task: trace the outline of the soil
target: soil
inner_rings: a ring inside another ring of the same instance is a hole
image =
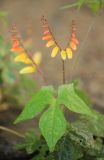
[[[31,156],[32,155],[27,155],[25,151],[23,150],[17,150],[16,148],[16,144],[20,143],[23,139],[23,138],[9,132],[3,131],[5,130],[0,130],[0,160],[14,160],[12,159],[19,160],[30,160]],[[8,108],[10,109],[0,112],[0,126],[5,126],[5,127],[13,130],[22,134],[23,136],[27,130],[28,131],[29,128],[30,130],[30,126],[31,124],[31,128],[37,128],[37,121],[35,121],[35,123],[32,121],[26,122],[28,123],[23,123],[19,125],[13,125],[13,121],[14,121],[16,116],[20,113],[21,110],[16,108],[15,109],[13,108]],[[38,129],[35,129],[35,133],[37,130]]]

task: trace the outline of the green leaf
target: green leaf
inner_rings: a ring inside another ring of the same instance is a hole
[[[0,11],[0,19],[1,17],[5,17],[9,14],[8,13],[4,11]]]
[[[65,132],[66,128],[66,121],[62,112],[60,109],[58,104],[56,100],[54,99],[49,109],[44,113],[43,114],[40,120],[39,124],[41,132],[44,137],[45,138],[51,152],[53,150],[58,140],[62,137]]]
[[[85,92],[85,91],[82,90],[78,88],[78,81],[76,80],[74,80],[73,83],[75,91],[80,98],[90,107],[92,106],[92,104],[90,98]]]
[[[69,4],[64,6],[59,9],[63,9],[61,10],[66,9],[67,9],[75,7],[79,5],[79,2],[77,2],[75,3]]]
[[[87,6],[91,9],[93,13],[96,13],[100,10],[101,6],[101,2],[98,0],[92,0],[94,1],[87,0],[88,2],[87,1]]]
[[[91,132],[94,133],[92,134],[99,137],[103,137],[104,135],[104,115],[99,113],[100,112],[98,112],[94,110],[93,109],[93,114],[97,115],[96,116],[96,118],[93,118],[89,116],[81,116],[80,120],[78,120],[80,121],[76,123],[81,123],[86,124],[87,129]]]
[[[93,134],[90,130],[86,124],[87,123],[83,123],[80,121],[75,121],[77,122],[73,122],[71,126],[72,126],[71,131],[69,133],[71,140],[72,140],[76,143],[80,145],[78,146],[81,146],[85,148],[91,148],[92,147],[93,148],[94,147],[94,143]]]
[[[16,80],[16,78],[13,72],[10,72],[12,71],[7,68],[3,68],[2,75],[3,81],[8,84],[11,85],[13,85]]]
[[[91,100],[89,96],[88,96],[84,90],[78,88],[80,87],[78,87],[79,81],[77,80],[73,80],[72,82],[74,86],[74,88],[79,97],[90,107],[92,106]]]
[[[80,9],[85,2],[85,0],[79,0],[79,4],[78,6]]]
[[[0,36],[0,45],[3,44],[4,40],[3,36],[1,34]]]
[[[104,7],[104,0],[77,0],[75,3],[69,4],[62,7],[60,8],[62,9],[66,9],[74,7],[76,7],[80,9],[81,7],[85,5],[86,6],[89,8],[90,8],[90,9],[93,13],[97,13],[100,9],[102,7]]]
[[[87,105],[90,107],[91,107],[91,101],[89,97],[83,90],[77,89],[75,90],[77,94],[86,104]]]
[[[27,104],[22,112],[19,116],[15,121],[14,123],[16,124],[16,123],[27,120],[27,119],[31,119],[33,118],[41,112],[42,112],[42,111],[47,105],[51,104],[51,102],[53,98],[54,90],[52,86],[47,86],[49,87],[44,87],[36,94],[32,97],[32,98]]]
[[[30,131],[26,132],[24,140],[20,143],[18,144],[16,144],[16,149],[21,150],[21,149],[25,149],[29,155],[30,154],[33,153],[39,146],[40,145],[40,141],[37,135],[36,135],[34,130],[32,128]]]
[[[67,134],[62,138],[61,139],[56,146],[55,151],[56,149],[55,155],[55,159],[58,160],[77,160],[81,158],[82,156],[83,158],[82,148],[76,143],[74,144],[71,140],[69,134]]]
[[[74,112],[87,115],[92,116],[93,116],[92,110],[91,110],[83,100],[83,99],[80,98],[76,92],[74,86],[73,82],[72,84],[66,85],[61,86],[59,89],[58,94],[58,98],[59,104],[63,104],[64,105],[70,110]]]

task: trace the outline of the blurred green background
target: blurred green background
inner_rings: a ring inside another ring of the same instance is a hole
[[[59,9],[63,6],[75,1],[71,0],[8,0],[1,0],[0,3],[0,120],[1,124],[5,124],[10,127],[15,128],[13,125],[13,121],[20,110],[15,112],[15,110],[23,107],[31,95],[42,85],[44,85],[43,82],[37,73],[34,75],[35,77],[27,75],[21,76],[19,73],[19,69],[22,65],[16,64],[13,60],[13,53],[10,52],[11,43],[10,40],[10,35],[9,31],[11,24],[15,22],[22,36],[25,44],[26,40],[32,39],[32,44],[31,48],[32,52],[40,51],[42,54],[42,60],[41,67],[47,79],[47,83],[48,85],[52,84],[56,87],[62,83],[62,73],[61,71],[62,67],[62,63],[59,55],[54,59],[51,58],[51,48],[45,48],[45,42],[42,41],[42,29],[40,19],[43,14],[46,17],[58,43],[64,47],[67,45],[69,38],[71,34],[71,22],[73,18],[76,22],[77,28],[77,35],[79,39],[80,44],[77,51],[75,52],[72,60],[67,60],[65,65],[66,71],[66,78],[68,82],[74,79],[79,79],[81,87],[88,93],[92,100],[94,107],[96,107],[100,110],[104,110],[104,72],[104,38],[103,34],[104,30],[104,11],[102,10],[97,16],[91,12],[89,8],[85,6],[78,10],[77,8],[63,9],[65,10]],[[22,132],[23,132],[31,126],[37,126],[37,121],[35,124],[32,120],[31,122],[26,122],[20,125],[15,126]],[[31,33],[27,33],[30,26]],[[89,34],[87,35],[88,30],[89,30]],[[85,44],[83,43],[86,38]]]
[[[79,48],[75,54],[72,61],[67,60],[66,65],[66,72],[67,82],[71,79],[80,79],[81,85],[88,93],[91,97],[93,102],[102,107],[104,103],[104,94],[103,90],[104,86],[103,84],[104,80],[104,76],[103,72],[104,68],[104,44],[103,46],[104,40],[103,36],[104,26],[104,16],[103,11],[97,16],[95,21],[95,15],[91,11],[91,10],[86,7],[82,7],[80,11],[75,8],[63,10],[60,10],[61,7],[75,1],[63,0],[43,0],[45,1],[40,0],[36,1],[37,0],[17,0],[19,1],[13,0],[4,0],[0,2],[0,10],[8,12],[6,18],[8,22],[8,27],[6,26],[0,27],[0,33],[2,33],[3,37],[6,41],[10,41],[10,35],[8,31],[10,26],[14,22],[16,22],[18,28],[22,34],[23,38],[26,39],[26,29],[28,25],[29,21],[31,21],[32,27],[32,32],[31,37],[33,40],[33,44],[32,48],[33,52],[38,50],[42,52],[43,58],[41,66],[45,75],[46,75],[48,84],[52,84],[56,86],[62,82],[61,63],[60,56],[58,56],[54,59],[50,58],[51,49],[47,49],[44,42],[41,40],[42,34],[42,30],[40,22],[41,15],[45,15],[48,20],[57,41],[64,47],[67,43],[70,36],[71,22],[72,19],[75,19],[77,27],[77,35],[79,39],[80,43]],[[81,46],[85,37],[89,27],[94,20],[94,24],[90,32],[82,50],[80,50],[80,46]],[[16,76],[18,77],[16,67],[11,67],[11,75],[15,69],[16,71]],[[36,80],[40,77],[36,74]],[[10,56],[13,53],[9,53]],[[20,74],[19,77],[20,79]]]
[[[53,85],[56,87],[62,83],[62,62],[59,54],[55,59],[51,59],[51,48],[45,48],[45,42],[42,41],[42,29],[40,20],[43,15],[47,18],[52,31],[58,43],[64,47],[66,46],[69,40],[71,33],[71,21],[74,19],[76,22],[77,32],[77,36],[80,43],[76,52],[75,52],[72,60],[66,60],[65,63],[66,75],[67,83],[74,79],[78,79],[80,81],[80,85],[88,94],[91,98],[94,107],[104,112],[104,10],[102,10],[96,14],[91,11],[88,7],[84,6],[80,9],[74,8],[63,9],[61,8],[77,1],[71,0],[0,0],[0,124],[23,133],[30,128],[34,127],[36,131],[37,129],[38,116],[34,123],[34,121],[30,121],[22,123],[23,124],[13,125],[13,122],[32,94],[38,90],[44,84],[40,76],[36,72],[33,77],[33,75],[19,75],[19,69],[21,68],[21,64],[16,64],[13,59],[14,56],[12,52],[10,52],[11,44],[11,36],[9,31],[12,24],[16,23],[18,29],[27,48],[29,47],[32,51],[34,53],[39,50],[42,54],[42,60],[41,67],[44,74],[47,80],[47,85]],[[14,141],[19,139],[15,136],[13,136],[8,133],[0,131],[0,141],[1,143],[2,137],[6,137],[3,140],[3,144],[5,139],[14,145]],[[70,117],[68,112],[68,118]]]

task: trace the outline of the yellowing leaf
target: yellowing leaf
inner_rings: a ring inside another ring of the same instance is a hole
[[[61,52],[61,57],[64,61],[66,58],[66,52],[67,51],[63,50]]]
[[[24,68],[20,70],[20,74],[32,73],[36,71],[36,68],[35,68],[31,66],[27,67],[24,67]]]
[[[46,47],[50,47],[54,45],[56,43],[52,40],[50,41],[46,44]]]
[[[72,50],[70,48],[66,48],[66,52],[69,59],[72,59]]]
[[[39,52],[35,52],[34,56],[33,54],[33,59],[34,61],[37,65],[40,64],[42,57],[41,53]]]
[[[59,50],[59,48],[57,46],[53,48],[51,55],[51,57],[55,57],[57,54]]]
[[[22,62],[26,64],[31,64],[32,63],[30,59],[29,59],[25,53],[23,53],[19,55],[14,59],[16,62]]]

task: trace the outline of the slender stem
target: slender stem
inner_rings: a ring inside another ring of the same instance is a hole
[[[13,130],[0,125],[0,130],[4,130],[5,131],[13,134],[19,137],[24,138],[26,137],[22,134],[18,132]]]
[[[62,60],[62,70],[63,80],[63,84],[67,83],[66,82],[65,73],[65,62],[66,61]]]
[[[65,72],[65,62],[66,61],[62,60],[62,83],[65,84],[66,83]],[[64,105],[62,103],[61,108],[61,109],[64,113]]]
[[[64,6],[59,9],[62,9],[60,10],[67,9],[78,6],[79,2],[77,2],[75,3],[69,4]]]
[[[82,58],[81,57],[81,53],[83,52],[81,52],[85,45],[88,38],[89,34],[90,33],[92,29],[95,24],[97,18],[100,12],[99,12],[92,21],[91,24],[90,24],[88,29],[85,35],[84,39],[80,48],[77,54],[78,55],[75,60],[75,61],[72,66],[71,70],[71,74],[69,75],[71,75],[70,80],[71,82],[73,75],[73,73],[75,72],[75,68],[77,71],[78,66],[76,69],[75,66],[76,68],[76,63],[78,63],[78,59]]]
[[[43,74],[41,70],[38,66],[34,61],[32,57],[32,55],[30,51],[29,51],[25,48],[23,43],[20,37],[21,36],[17,36],[20,35],[17,29],[16,30],[16,26],[15,23],[13,27],[15,27],[11,30],[15,30],[13,32],[15,33],[16,37],[18,40],[21,46],[24,50],[28,57],[32,62],[32,64],[37,70],[37,71],[40,75],[45,83],[46,83],[46,79]]]
[[[53,34],[49,25],[47,19],[45,19],[44,15],[41,20],[43,25],[44,26],[46,26],[44,27],[48,29],[50,34],[52,37],[52,39],[57,47],[58,47],[61,52],[62,48],[61,47],[56,40],[54,35]]]
[[[31,52],[28,51],[24,46],[21,40],[18,38],[19,42],[20,42],[21,46],[27,54],[27,56],[31,59],[32,63],[36,68],[38,72],[41,76],[45,83],[46,83],[46,79],[43,74],[42,72],[33,59],[32,56]]]

